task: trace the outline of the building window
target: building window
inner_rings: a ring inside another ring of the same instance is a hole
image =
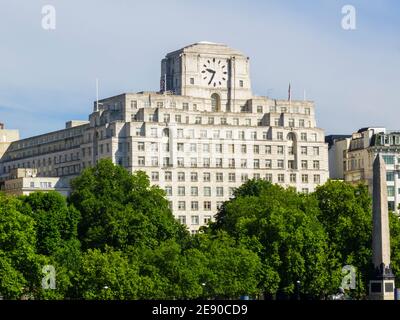
[[[158,166],[158,157],[152,157],[151,160],[151,164],[154,168],[154,166]]]
[[[191,182],[197,182],[198,180],[198,176],[197,172],[191,172]]]
[[[194,78],[190,78],[190,84],[193,85],[194,85],[195,81],[194,82]]]
[[[207,215],[208,216],[204,216],[204,224],[208,224],[211,220],[211,216]],[[219,209],[218,204],[217,206],[218,211]]]
[[[180,223],[185,225],[186,223],[186,216],[180,215],[182,216],[178,216],[178,219]]]
[[[272,174],[269,173],[265,175],[265,180],[269,182],[273,182],[273,179]]]
[[[183,172],[178,172],[178,181],[183,182],[185,181],[185,173]]]
[[[386,164],[389,165],[393,165],[395,160],[394,161],[395,157],[393,156],[383,155],[383,158]]]
[[[210,211],[211,209],[211,202],[209,201],[205,201],[204,204],[204,210],[206,211]]]
[[[223,182],[223,173],[216,173],[216,182]]]
[[[221,111],[221,105],[220,96],[218,94],[214,93],[211,96],[211,111],[213,112],[217,112]]]
[[[320,175],[314,175],[314,183],[316,184],[320,184]]]
[[[194,225],[199,225],[199,216],[195,215],[196,216],[191,216],[191,224]]]
[[[191,187],[191,196],[198,196],[198,187]]]
[[[185,187],[183,186],[179,186],[178,189],[178,195],[181,196],[185,196]]]
[[[205,172],[204,174],[203,172],[203,181],[206,182],[210,182],[211,178],[211,174],[209,172]]]
[[[386,180],[389,181],[394,181],[395,179],[394,172],[390,171],[389,170],[386,174]]]
[[[151,173],[152,181],[159,181],[159,173],[157,172],[153,172]]]
[[[170,158],[168,157],[164,157],[163,160],[163,166],[166,167],[170,166]]]
[[[177,166],[180,167],[184,167],[184,159],[183,157],[179,157],[178,159],[177,157]]]
[[[170,186],[166,186],[165,189],[166,195],[168,196],[172,196],[172,187]]]
[[[297,178],[296,180],[296,174],[290,174],[290,183],[296,183]]]
[[[318,170],[320,169],[320,162],[318,161],[313,161],[313,169]]]
[[[145,157],[138,157],[138,165],[140,166],[144,166],[145,164]]]
[[[183,211],[186,210],[186,202],[184,201],[179,201],[178,204],[178,209],[179,211]]]
[[[239,80],[239,85],[240,87],[244,87],[244,81],[243,80]]]
[[[307,133],[301,133],[301,141],[307,141]]]
[[[211,188],[209,187],[204,187],[203,190],[203,195],[207,197],[210,197],[211,195]]]
[[[199,210],[198,201],[192,201],[191,204],[191,210],[193,211],[197,211]]]
[[[263,106],[257,106],[257,113],[263,113]]]
[[[229,182],[235,182],[236,181],[236,177],[235,173],[229,173]],[[400,194],[400,190],[399,188],[399,192]]]
[[[278,183],[284,183],[285,181],[285,175],[283,174],[278,174]]]
[[[218,197],[222,197],[224,196],[223,187],[217,187],[216,190],[216,196]]]
[[[307,174],[303,174],[302,177],[302,183],[308,183],[308,175]]]

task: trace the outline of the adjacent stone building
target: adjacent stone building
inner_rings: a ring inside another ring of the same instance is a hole
[[[361,129],[349,138],[339,139],[334,142],[336,152],[329,152],[330,162],[335,163],[336,167],[343,166],[343,174],[337,177],[353,184],[356,184],[361,182],[367,184],[372,195],[373,173],[373,162],[377,154],[382,154],[386,167],[386,173],[388,204],[389,210],[395,211],[399,211],[400,195],[400,132],[389,131],[381,127],[370,127]]]
[[[165,190],[175,216],[194,233],[214,216],[219,206],[231,196],[234,189],[249,179],[264,179],[286,186],[291,186],[302,192],[312,192],[317,185],[325,183],[328,178],[328,147],[324,140],[324,131],[316,126],[314,102],[308,101],[287,101],[252,95],[249,58],[240,52],[225,45],[206,42],[199,42],[168,54],[161,63],[160,92],[126,93],[95,102],[87,123],[69,121],[65,129],[13,142],[1,160],[1,174],[6,178],[14,168],[35,168],[39,177],[62,177],[67,180],[77,175],[84,168],[94,165],[99,159],[108,158],[130,171],[143,170],[148,174],[152,182]]]

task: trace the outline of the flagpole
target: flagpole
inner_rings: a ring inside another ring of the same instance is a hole
[[[96,80],[96,111],[98,111],[98,107],[99,95],[99,82],[97,77]]]

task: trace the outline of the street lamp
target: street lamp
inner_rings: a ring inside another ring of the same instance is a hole
[[[296,292],[297,290],[296,296],[296,300],[300,300],[300,285],[301,283],[298,279],[296,282]]]

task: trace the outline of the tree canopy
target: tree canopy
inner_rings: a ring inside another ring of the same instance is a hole
[[[243,295],[290,298],[299,290],[304,298],[319,299],[335,292],[341,284],[343,265],[354,265],[357,269],[357,289],[351,294],[357,298],[365,298],[371,267],[372,216],[371,199],[365,186],[354,186],[338,181],[329,181],[311,194],[302,194],[291,188],[286,189],[263,180],[251,180],[236,189],[234,196],[223,204],[214,221],[193,236],[174,218],[163,190],[152,185],[144,172],[131,173],[107,160],[101,160],[96,166],[86,169],[72,181],[72,192],[68,200],[55,192],[33,193],[28,196],[11,197],[0,194],[0,294],[7,299],[188,299],[208,298],[236,299]],[[400,278],[400,219],[395,213],[390,213],[392,265],[396,275]],[[42,287],[46,266],[54,267],[57,287],[50,289]]]

